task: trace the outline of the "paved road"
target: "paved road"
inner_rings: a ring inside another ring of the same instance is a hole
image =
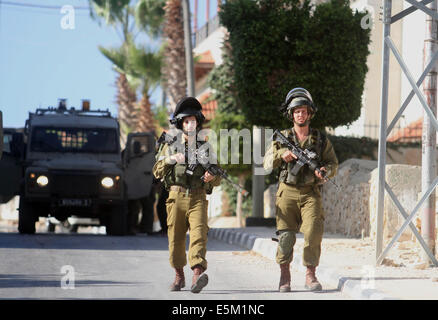
[[[169,292],[168,287],[173,280],[174,274],[168,263],[167,238],[142,235],[122,237],[112,237],[94,234],[68,234],[62,233],[50,234],[22,235],[15,233],[0,233],[0,299],[120,299],[231,300],[290,300],[309,299],[324,300],[328,299],[347,300],[351,298],[329,286],[319,293],[307,292],[304,288],[304,275],[301,271],[292,269],[292,293],[278,293],[279,268],[275,263],[268,259],[253,254],[236,246],[227,244],[213,239],[209,240],[207,258],[209,262],[208,274],[210,279],[208,286],[199,294],[192,294],[189,290],[192,273],[187,266],[185,270],[187,287],[181,292]]]

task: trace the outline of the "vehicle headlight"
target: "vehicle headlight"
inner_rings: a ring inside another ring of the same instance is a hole
[[[37,179],[36,181],[37,183],[40,187],[44,187],[48,185],[49,181],[48,177],[43,175],[40,175]]]
[[[108,189],[113,187],[114,185],[114,180],[112,178],[108,177],[104,177],[101,181],[101,183],[103,187]]]

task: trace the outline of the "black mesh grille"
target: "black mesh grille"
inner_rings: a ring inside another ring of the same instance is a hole
[[[50,182],[52,195],[62,197],[74,198],[77,197],[94,197],[98,195],[99,185],[99,177],[97,173],[76,173],[56,172],[57,171],[51,173],[51,180]]]

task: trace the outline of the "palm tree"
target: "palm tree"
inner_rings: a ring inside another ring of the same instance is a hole
[[[162,56],[162,50],[155,52],[145,48],[140,48],[134,47],[130,50],[133,69],[136,74],[135,76],[140,80],[142,97],[137,106],[138,120],[137,127],[137,131],[143,132],[148,131],[155,131],[155,120],[151,108],[149,89],[153,90],[157,87],[161,80]],[[161,39],[163,28],[164,10],[165,0],[139,0],[136,7],[135,14],[137,25],[141,31],[143,30],[154,39]]]
[[[102,18],[108,26],[109,25],[113,27],[121,39],[123,45],[118,49],[109,49],[99,48],[102,53],[113,62],[118,73],[116,82],[117,90],[116,101],[118,105],[118,117],[121,128],[121,142],[123,146],[126,141],[126,137],[129,132],[135,129],[135,103],[137,99],[134,89],[130,85],[124,69],[125,69],[128,43],[132,38],[130,33],[135,25],[135,21],[131,18],[133,10],[129,5],[132,0],[89,0],[90,10],[90,14],[93,19],[97,20],[100,25]]]
[[[174,110],[176,104],[186,93],[187,82],[186,77],[185,49],[184,42],[184,32],[182,6],[181,0],[167,0],[164,8],[165,12],[163,32],[166,43],[164,51],[164,58],[163,79],[169,98],[169,102],[172,110]]]
[[[115,0],[92,0],[94,11],[96,15],[104,19],[106,23],[113,26],[121,35],[122,44],[120,48],[107,48],[99,47],[100,51],[112,62],[118,74],[116,84],[118,89],[117,98],[117,103],[119,107],[118,116],[121,127],[122,144],[126,143],[126,137],[129,132],[136,131],[149,131],[154,130],[155,126],[149,98],[149,89],[158,82],[160,75],[161,57],[143,48],[137,48],[134,43],[137,36],[143,30],[154,38],[159,37],[164,14],[164,0],[140,0],[135,7],[129,7],[130,1],[126,0],[121,1]],[[142,99],[137,103],[136,90],[141,85]],[[134,31],[136,25],[139,29],[134,36]],[[135,15],[135,20],[131,18]]]
[[[118,107],[118,117],[121,128],[121,136],[123,144],[125,143],[127,134],[136,129],[137,121],[135,106],[137,99],[135,87],[132,82],[132,78],[129,74],[128,49],[129,44],[125,43],[119,48],[106,48],[99,46],[99,49],[104,56],[113,63],[113,67],[118,75],[116,81],[117,93],[116,100]]]
[[[137,47],[134,45],[129,50],[129,64],[130,68],[129,73],[135,80],[141,89],[142,98],[136,105],[136,114],[137,116],[136,131],[142,132],[155,131],[155,120],[151,109],[150,92],[156,88],[160,82],[161,76],[162,55],[161,51],[155,52],[149,49],[142,47]]]

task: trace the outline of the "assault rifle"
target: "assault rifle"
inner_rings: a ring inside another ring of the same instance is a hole
[[[338,190],[339,186],[331,179],[327,175],[325,171],[320,170],[321,166],[316,159],[317,155],[316,153],[312,151],[307,149],[303,149],[296,145],[288,139],[287,139],[278,129],[274,131],[273,138],[274,141],[278,141],[282,145],[286,146],[297,158],[296,163],[292,169],[292,174],[296,175],[303,165],[308,165],[312,171],[317,171],[324,179],[329,181],[335,185]]]
[[[157,144],[159,145],[163,143],[165,143],[169,145],[173,144],[177,139],[177,136],[173,136],[173,137],[165,132],[164,130],[163,132],[159,138],[158,137]]]
[[[219,176],[223,178],[228,182],[240,193],[244,196],[248,196],[248,192],[242,187],[238,184],[234,183],[230,178],[227,172],[216,164],[213,164],[209,163],[205,153],[198,153],[199,164],[203,166],[203,168],[211,174],[215,176]],[[203,179],[203,177],[200,178]]]
[[[244,196],[248,196],[248,192],[242,187],[231,180],[227,172],[222,168],[215,164],[209,163],[208,156],[206,152],[200,152],[200,149],[193,150],[193,152],[188,153],[188,148],[186,148],[185,153],[185,157],[187,160],[191,154],[192,159],[190,160],[186,170],[186,175],[192,175],[197,166],[200,165],[207,171],[212,175],[219,176],[223,178],[228,182],[239,192]],[[156,143],[166,143],[169,145],[173,144],[177,139],[177,137],[172,137],[164,131]],[[203,176],[200,178],[203,179]]]

